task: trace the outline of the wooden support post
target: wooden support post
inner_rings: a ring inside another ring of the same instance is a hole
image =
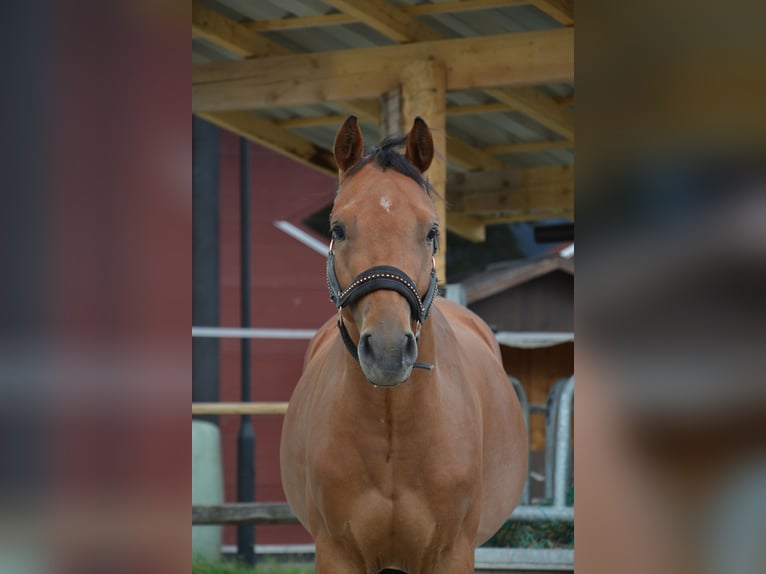
[[[446,196],[446,68],[443,62],[431,60],[414,60],[403,67],[401,74],[401,100],[400,124],[403,133],[408,131],[417,116],[422,117],[431,129],[435,148],[435,157],[428,171],[428,177],[431,184],[442,199],[435,198],[435,205],[440,226],[440,249],[436,256],[436,267],[440,285],[446,283],[446,239],[447,233]]]

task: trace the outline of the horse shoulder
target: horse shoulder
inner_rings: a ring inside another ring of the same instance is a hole
[[[332,342],[337,335],[337,318],[333,317],[325,322],[318,330],[309,343],[304,359],[303,370],[305,372],[309,362],[315,358],[319,352]]]
[[[444,318],[448,321],[463,352],[471,357],[471,386],[480,405],[483,446],[481,520],[475,543],[480,544],[490,537],[502,524],[518,502],[526,473],[526,432],[520,407],[516,394],[505,373],[499,347],[493,333],[483,320],[467,308],[445,299],[439,299],[437,305]],[[497,361],[489,359],[493,354]]]
[[[491,330],[481,318],[469,309],[450,300],[439,297],[434,303],[444,316],[459,338],[466,335],[476,337],[486,345],[500,361],[501,357],[499,346],[494,335]]]

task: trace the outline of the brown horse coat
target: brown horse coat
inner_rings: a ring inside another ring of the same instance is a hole
[[[384,568],[395,568],[411,573],[473,571],[473,548],[491,536],[511,513],[520,496],[526,474],[527,448],[526,433],[518,400],[502,366],[498,347],[488,326],[470,310],[438,297],[418,339],[418,360],[435,364],[434,370],[413,369],[406,382],[387,388],[373,386],[340,339],[335,317],[319,330],[308,349],[302,376],[292,396],[283,429],[281,449],[282,482],[289,504],[316,541],[316,572],[375,573]],[[335,204],[348,226],[346,251],[338,250],[338,278],[345,284],[370,264],[386,262],[385,256],[415,279],[421,292],[428,272],[414,268],[430,257],[408,257],[407,239],[419,223],[428,227],[430,198],[412,180],[399,173],[367,165],[346,182],[355,190],[346,192],[343,184]],[[342,313],[352,339],[359,342],[361,333],[409,332],[409,309],[401,294],[376,290]],[[373,228],[388,223],[389,254],[379,245],[371,251],[361,246],[370,233],[361,221],[365,217]],[[380,205],[385,205],[380,194],[403,210],[395,221],[382,214]],[[350,223],[349,196],[354,198],[355,228]],[[359,234],[356,244],[351,229]]]

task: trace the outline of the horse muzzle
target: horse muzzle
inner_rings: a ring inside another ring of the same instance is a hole
[[[362,333],[358,347],[359,362],[362,369],[369,382],[378,387],[395,387],[408,380],[418,355],[418,346],[415,336],[410,332],[403,334],[392,334],[370,331]]]

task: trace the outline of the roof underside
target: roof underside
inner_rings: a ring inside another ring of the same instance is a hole
[[[480,0],[418,2],[410,0],[369,1],[349,0],[283,0],[279,1],[207,0],[193,3],[192,47],[193,77],[193,108],[196,114],[243,135],[326,171],[332,171],[330,148],[341,118],[352,112],[358,114],[366,140],[373,143],[381,139],[379,98],[354,99],[354,94],[347,94],[348,101],[321,101],[264,103],[243,107],[226,107],[226,87],[218,92],[219,109],[206,108],[198,86],[213,92],[198,79],[197,70],[214,62],[271,59],[287,54],[334,53],[380,47],[502,35],[510,40],[522,33],[571,30],[573,23],[571,0],[492,1]],[[498,77],[496,86],[447,88],[447,168],[452,178],[467,172],[507,172],[487,187],[474,187],[471,179],[461,180],[459,204],[466,204],[464,214],[487,223],[530,220],[554,216],[573,217],[573,80],[518,85],[513,78]],[[513,193],[519,201],[494,210],[488,207],[471,211],[469,197],[478,193]],[[477,69],[495,57],[477,58]],[[250,127],[247,113],[262,120]],[[498,57],[513,57],[498,49]],[[453,199],[448,179],[448,201]]]

